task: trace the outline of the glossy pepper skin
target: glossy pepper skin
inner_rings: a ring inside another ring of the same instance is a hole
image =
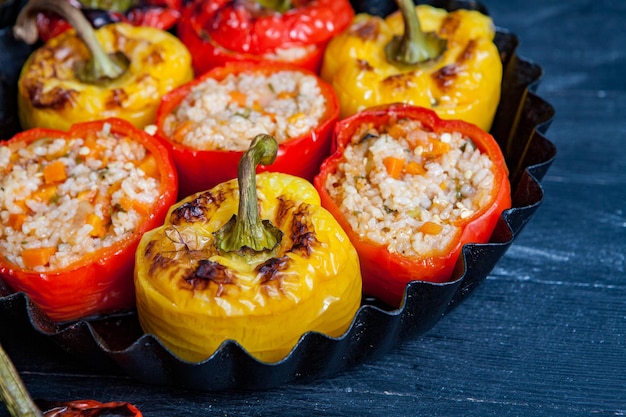
[[[9,261],[0,253],[0,276],[13,290],[23,292],[54,321],[63,322],[100,314],[129,309],[134,307],[133,271],[135,250],[143,233],[161,224],[169,208],[176,201],[177,189],[177,178],[174,165],[166,149],[154,138],[123,120],[117,119],[105,119],[103,120],[76,124],[67,132],[41,128],[27,130],[2,143],[2,146],[19,147],[39,140],[51,138],[85,138],[103,130],[106,124],[113,135],[130,138],[143,145],[154,158],[154,166],[160,181],[160,197],[147,210],[142,221],[133,233],[110,246],[86,254],[77,261],[58,269],[41,272],[33,268],[21,267]]]
[[[51,403],[47,404],[47,408],[43,413],[43,417],[84,417],[113,416],[136,417],[142,417],[143,415],[137,407],[127,402],[119,402],[115,401],[103,403],[95,400],[78,400],[66,402]]]
[[[178,28],[178,35],[192,52],[194,71],[199,75],[214,67],[233,61],[287,61],[315,72],[319,72],[325,46],[329,40],[347,27],[355,15],[349,0],[307,0],[294,2],[287,11],[278,11],[260,6],[260,2],[236,0],[196,0],[187,5],[182,14]],[[286,48],[302,48],[298,55],[290,55],[283,52]]]
[[[250,208],[257,211],[264,224],[278,240],[265,249],[249,251],[256,243],[245,244],[235,251],[226,251],[220,233],[235,219],[242,219],[239,194],[248,187],[232,180],[184,199],[171,208],[164,225],[145,234],[137,250],[135,276],[138,315],[144,332],[156,335],[166,347],[182,359],[195,362],[207,359],[225,340],[235,340],[257,359],[269,362],[279,361],[287,355],[306,331],[318,331],[336,338],[346,331],[360,305],[361,281],[357,254],[345,233],[330,213],[321,207],[318,193],[309,181],[286,174],[265,172],[256,175],[255,195]],[[252,233],[246,232],[242,236],[247,237]]]
[[[493,42],[495,28],[490,18],[476,11],[460,10],[450,12],[425,5],[418,5],[416,10],[422,30],[427,33],[434,32],[446,42],[444,53],[437,58],[412,66],[404,66],[389,62],[384,49],[394,36],[401,36],[404,26],[402,16],[398,11],[385,18],[364,14],[357,15],[349,28],[331,41],[326,49],[324,62],[321,72],[322,78],[331,83],[337,92],[342,119],[368,107],[397,102],[401,102],[434,109],[441,118],[463,120],[476,124],[484,130],[490,129],[500,97],[502,73],[502,65],[497,47]]]
[[[123,76],[105,85],[84,82],[78,79],[74,71],[76,63],[87,59],[90,53],[74,30],[69,30],[50,40],[33,52],[24,65],[18,81],[18,109],[20,122],[23,129],[38,127],[66,130],[74,123],[110,117],[118,117],[129,121],[137,127],[142,128],[154,122],[160,98],[174,88],[192,79],[191,57],[186,47],[170,33],[150,27],[137,27],[124,23],[114,23],[96,30],[96,36],[107,53],[122,52],[129,60],[129,67]]]
[[[183,6],[183,0],[139,0],[89,1],[69,0],[82,9],[92,23],[98,27],[104,24],[118,22],[125,22],[135,26],[147,26],[167,30],[175,26],[180,17]],[[53,13],[40,12],[37,16],[37,26],[40,39],[45,42],[71,28],[70,24],[59,16]]]
[[[377,297],[391,306],[398,307],[401,303],[406,285],[411,281],[416,280],[434,282],[445,282],[450,280],[462,248],[466,243],[485,243],[489,240],[502,211],[511,207],[510,184],[508,178],[508,170],[499,147],[493,137],[474,125],[460,120],[442,120],[433,110],[402,104],[393,104],[374,107],[356,114],[337,123],[333,139],[334,153],[322,164],[319,175],[315,179],[315,186],[320,194],[322,205],[332,213],[347,233],[359,253],[364,293]],[[388,124],[391,120],[405,118],[421,121],[424,127],[436,133],[451,132],[458,132],[470,138],[478,149],[487,154],[493,163],[494,185],[490,203],[469,217],[455,223],[460,229],[458,236],[445,251],[410,257],[388,250],[386,246],[372,241],[354,231],[336,203],[325,188],[326,180],[329,174],[336,171],[345,150],[359,126],[366,124],[381,126]]]
[[[164,129],[166,116],[175,110],[195,86],[210,78],[220,81],[232,74],[253,73],[266,75],[285,70],[314,74],[309,71],[290,64],[275,62],[260,63],[254,62],[233,62],[222,67],[214,68],[201,76],[165,95],[162,100],[157,113],[156,122],[157,129],[156,136],[162,139],[174,159],[179,175],[179,192],[182,197],[211,188],[220,183],[237,177],[237,165],[245,151],[198,150],[177,142],[166,134]],[[268,171],[284,173],[299,176],[311,181],[318,171],[320,163],[329,155],[332,130],[339,117],[339,107],[335,93],[329,84],[319,79],[319,85],[323,95],[326,99],[326,111],[318,126],[307,134],[293,138],[279,145],[278,154],[274,163],[268,166],[258,166],[258,172]]]

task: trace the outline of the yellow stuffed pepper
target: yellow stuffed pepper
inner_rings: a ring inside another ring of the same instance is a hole
[[[376,105],[400,102],[433,109],[443,119],[460,119],[473,123],[486,130],[490,129],[500,97],[502,74],[502,65],[498,49],[494,42],[495,30],[492,19],[476,11],[460,10],[451,12],[426,5],[414,6],[411,0],[398,0],[399,10],[386,18],[364,14],[357,15],[349,29],[332,40],[326,49],[321,76],[335,88],[339,99],[342,118]]]
[[[38,127],[66,130],[74,123],[112,117],[123,118],[140,129],[154,122],[158,105],[162,96],[176,87],[190,81],[193,77],[190,52],[176,37],[165,31],[150,27],[133,26],[125,23],[113,23],[94,30],[79,10],[64,0],[32,0],[23,9],[14,28],[16,36],[32,44],[38,39],[34,19],[38,11],[49,10],[60,14],[71,24],[73,28],[51,39],[32,53],[23,66],[18,83],[18,113],[22,129]]]
[[[256,163],[269,164],[275,157],[277,143],[270,135],[258,135],[240,162],[238,178],[220,184],[210,190],[189,196],[172,207],[164,225],[145,234],[136,252],[135,281],[138,317],[144,332],[153,334],[176,355],[185,360],[197,362],[206,359],[226,340],[236,340],[254,357],[267,362],[279,361],[287,355],[305,332],[316,331],[335,337],[341,336],[349,327],[361,302],[361,277],[358,256],[348,237],[330,213],[321,207],[319,194],[309,182],[298,177],[280,173],[255,173]]]

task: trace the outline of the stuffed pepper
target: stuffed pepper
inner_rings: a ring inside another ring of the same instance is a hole
[[[135,276],[138,316],[144,332],[153,334],[176,355],[187,361],[201,361],[209,357],[225,340],[235,340],[260,361],[278,362],[287,355],[306,331],[318,331],[337,338],[347,330],[361,302],[361,283],[358,256],[349,239],[330,213],[321,207],[318,193],[309,181],[279,172],[255,174],[255,164],[271,164],[278,146],[270,135],[257,135],[242,159],[237,178],[186,198],[171,208],[164,225],[145,234],[137,250]]]
[[[148,26],[165,30],[172,29],[179,20],[183,6],[183,0],[68,0],[73,6],[79,8],[94,26],[98,27],[103,24],[118,22],[125,22],[137,26]],[[71,28],[70,24],[58,14],[51,12],[39,12],[35,18],[40,39],[45,42]]]
[[[465,243],[484,243],[488,241],[503,210],[510,208],[511,202],[508,172],[500,149],[492,136],[467,122],[442,120],[432,110],[403,104],[394,104],[368,109],[338,123],[335,130],[336,151],[323,164],[314,182],[322,198],[322,205],[332,212],[346,231],[359,253],[365,293],[376,297],[395,307],[400,305],[406,284],[414,280],[440,282],[450,280],[462,247]]]
[[[120,119],[107,119],[99,121],[76,124],[67,132],[45,129],[33,129],[22,132],[0,146],[0,276],[13,290],[24,292],[55,321],[67,321],[98,314],[132,308],[134,304],[133,272],[134,252],[142,233],[161,224],[169,207],[175,202],[177,193],[176,171],[167,150],[151,136]]]
[[[17,36],[29,42],[35,42],[37,38],[33,17],[37,10],[54,10],[64,15],[74,28],[50,40],[33,52],[24,65],[18,81],[18,102],[19,118],[23,129],[39,127],[67,130],[74,123],[110,117],[122,118],[141,128],[154,122],[158,105],[162,96],[174,88],[192,79],[191,58],[188,50],[177,38],[165,31],[149,27],[137,27],[124,23],[116,23],[104,26],[95,31],[81,13],[64,0],[32,0],[21,12],[14,30]]]
[[[239,160],[250,144],[250,138],[261,133],[271,134],[279,143],[278,157],[270,167],[259,166],[259,172],[267,170],[300,176],[311,181],[317,172],[322,161],[329,154],[332,129],[339,115],[337,100],[332,88],[315,74],[307,70],[285,63],[233,63],[215,69],[165,95],[157,112],[156,135],[163,140],[173,156],[179,173],[181,198],[210,188],[220,183],[237,177],[237,168]]]
[[[499,102],[502,78],[502,65],[498,49],[493,41],[495,30],[492,20],[479,12],[461,9],[451,12],[425,5],[414,6],[412,0],[398,0],[400,10],[385,18],[364,14],[357,15],[350,28],[333,39],[328,45],[321,74],[323,79],[331,83],[337,92],[343,118],[369,107],[397,102],[401,102],[434,109],[441,118],[463,120],[476,124],[484,130],[489,130]]]
[[[354,13],[351,4],[348,0],[258,0],[254,1],[232,0],[195,0],[184,9],[178,28],[178,35],[192,53],[194,70],[199,75],[212,68],[233,61],[274,61],[289,62],[315,72],[319,71],[325,47],[329,40],[345,29],[353,19]]]

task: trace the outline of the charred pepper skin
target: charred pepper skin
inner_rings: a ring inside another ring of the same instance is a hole
[[[221,253],[216,249],[213,233],[224,225],[237,212],[238,188],[236,180],[225,182],[210,190],[192,195],[173,206],[164,225],[145,234],[137,250],[135,276],[138,316],[145,332],[155,334],[165,346],[182,359],[196,362],[206,359],[226,340],[235,340],[257,359],[269,362],[279,361],[287,355],[306,331],[318,331],[337,338],[346,331],[360,305],[361,295],[361,279],[358,257],[347,236],[329,212],[321,207],[318,193],[309,182],[285,173],[257,173],[257,190],[259,198],[259,214],[270,221],[283,232],[282,241],[269,256],[262,255],[252,259]]]
[[[397,65],[387,60],[384,48],[393,37],[402,33],[404,25],[401,14],[397,12],[385,18],[364,14],[357,15],[349,28],[328,43],[321,72],[322,78],[331,83],[336,90],[341,108],[341,119],[350,116],[368,107],[399,102],[433,109],[443,119],[461,119],[477,125],[484,130],[490,129],[500,99],[502,72],[502,65],[498,49],[493,42],[495,28],[490,18],[476,11],[462,10],[451,12],[420,4],[415,8],[424,32],[436,32],[438,36],[446,41],[445,51],[439,57],[414,66]]]
[[[39,127],[63,130],[68,130],[72,124],[108,117],[123,118],[140,129],[154,122],[160,98],[168,92],[193,78],[190,53],[184,45],[170,33],[152,27],[137,27],[124,23],[114,23],[96,30],[96,36],[103,46],[104,50],[110,53],[120,51],[129,58],[130,64],[127,73],[109,85],[100,85],[81,82],[74,73],[74,66],[77,61],[86,60],[89,55],[88,50],[72,29],[50,40],[33,52],[24,65],[18,81],[18,113],[22,129]]]

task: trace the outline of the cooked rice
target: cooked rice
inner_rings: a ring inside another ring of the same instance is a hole
[[[199,150],[246,150],[254,136],[263,133],[273,135],[280,144],[290,139],[308,133],[318,126],[325,113],[326,101],[322,94],[316,77],[302,72],[284,70],[267,75],[251,72],[229,75],[221,81],[210,78],[195,86],[174,112],[166,117],[164,125],[165,133],[175,141]]]
[[[489,157],[474,146],[471,140],[457,132],[438,134],[425,130],[418,121],[402,119],[396,122],[403,128],[404,133],[397,135],[398,129],[387,126],[381,132],[370,126],[363,126],[353,137],[345,152],[336,172],[328,176],[325,187],[348,221],[352,229],[360,235],[379,244],[386,244],[391,252],[412,256],[445,250],[460,230],[455,222],[471,216],[491,201],[494,178]],[[404,171],[396,180],[390,175],[383,161],[388,157],[401,158],[406,165],[413,161],[424,169],[423,173],[413,174]],[[440,156],[433,149],[445,149]]]
[[[273,60],[277,61],[290,62],[303,58],[308,55],[312,54],[317,47],[319,46],[315,45],[308,45],[304,46],[299,46],[284,48],[276,48],[273,52],[269,52],[262,55],[263,59],[273,61]]]
[[[54,247],[56,251],[48,264],[32,268],[42,272],[63,268],[82,258],[85,254],[110,246],[132,234],[145,215],[138,212],[135,205],[128,206],[129,200],[148,207],[158,198],[159,179],[148,176],[140,167],[140,163],[150,156],[145,147],[129,138],[115,136],[106,130],[98,133],[94,146],[88,147],[83,138],[66,139],[62,138],[41,139],[26,146],[18,143],[0,147],[0,254],[21,268],[25,267],[22,255],[24,249]],[[65,166],[66,178],[46,185],[43,168],[56,161],[62,161]],[[86,218],[91,212],[103,220],[105,229],[98,235]],[[22,220],[16,225],[15,221],[16,216]]]

